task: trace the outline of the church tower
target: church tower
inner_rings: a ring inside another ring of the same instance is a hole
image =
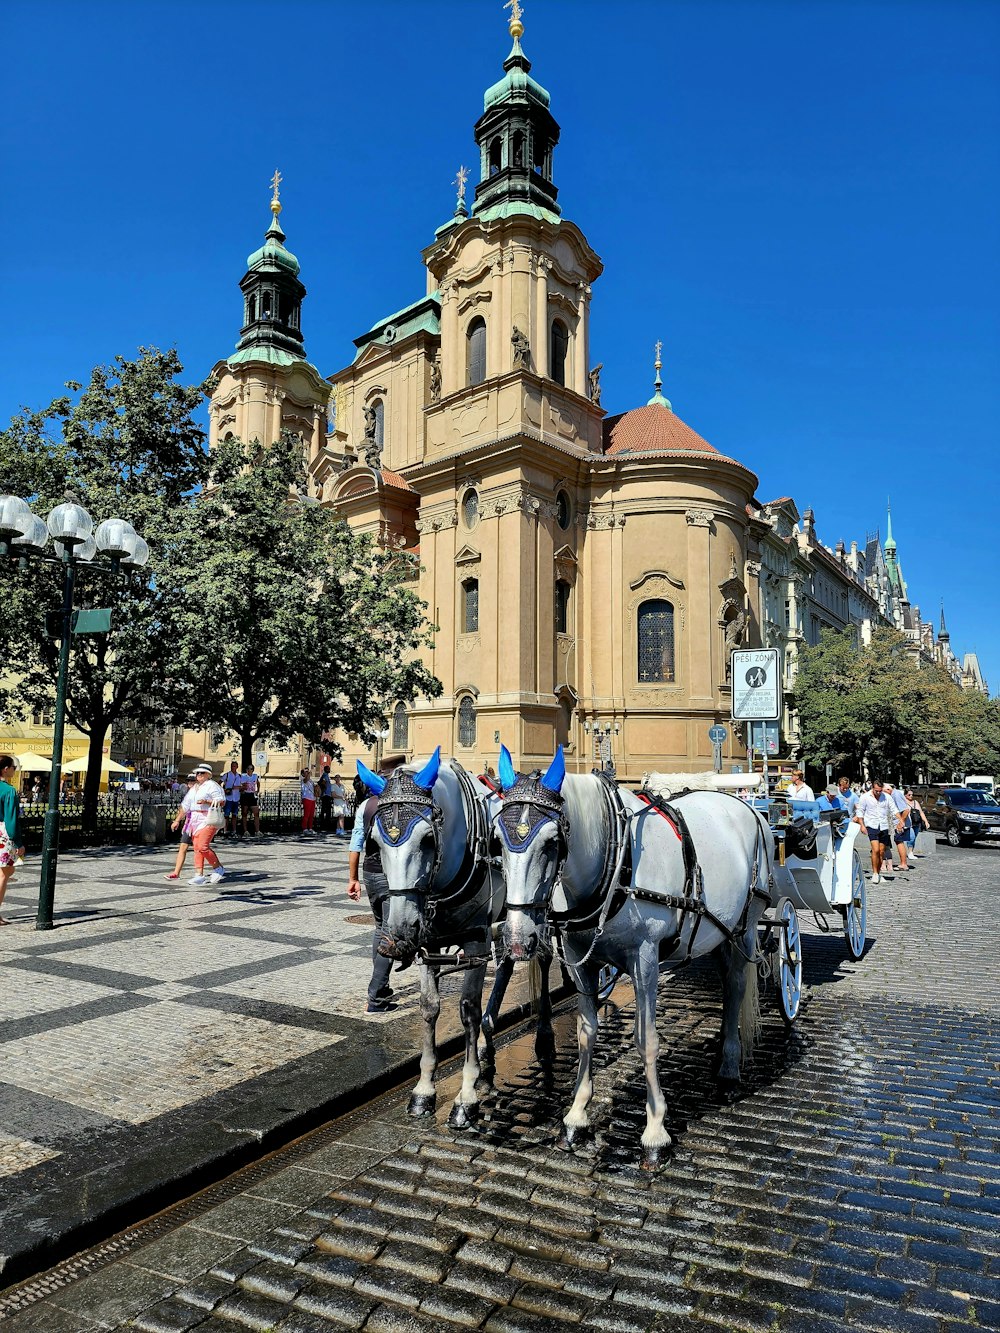
[[[307,461],[313,461],[323,448],[329,386],[305,357],[300,311],[307,291],[300,280],[298,259],[285,246],[286,237],[279,220],[282,207],[279,196],[280,174],[276,171],[272,181],[271,220],[262,245],[248,257],[246,272],[240,283],[244,298],[243,321],[235,353],[212,369],[217,383],[210,402],[210,447],[230,437],[267,445],[274,442],[284,430],[296,433],[302,439]]]

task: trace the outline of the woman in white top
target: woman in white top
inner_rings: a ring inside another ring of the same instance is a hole
[[[225,870],[211,846],[211,842],[219,828],[224,824],[223,808],[225,797],[222,787],[214,780],[210,766],[204,763],[195,769],[195,785],[191,792],[190,821],[196,874],[188,883],[200,886],[208,883],[217,884],[224,878]],[[204,874],[206,860],[210,871],[208,875]]]
[[[342,784],[341,776],[337,774],[333,778],[331,786],[332,812],[337,821],[335,833],[337,837],[347,837],[345,820],[348,813],[348,799],[346,790]]]
[[[315,785],[308,769],[302,769],[300,775],[302,805],[303,809],[302,820],[302,833],[311,836],[315,836],[314,825],[316,801]]]

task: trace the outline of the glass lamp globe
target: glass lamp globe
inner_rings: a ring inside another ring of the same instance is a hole
[[[23,499],[10,495],[0,496],[0,535],[7,538],[23,533],[30,515],[29,507]]]
[[[124,520],[113,518],[101,523],[95,533],[97,549],[110,556],[120,556],[127,559],[131,556],[137,537],[134,529],[131,524]]]
[[[49,534],[45,520],[39,516],[29,512],[28,518],[23,530],[23,534],[14,540],[13,545],[21,549],[42,550],[46,546]]]
[[[138,568],[144,566],[147,562],[150,554],[148,544],[140,537],[136,536],[134,548],[132,554],[123,562],[132,567]]]
[[[72,546],[84,542],[91,537],[93,530],[93,522],[87,511],[75,503],[69,502],[56,506],[49,515],[47,521],[48,529],[54,540]]]

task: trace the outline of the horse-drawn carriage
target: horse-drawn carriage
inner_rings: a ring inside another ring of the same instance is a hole
[[[860,958],[865,943],[866,909],[863,861],[855,844],[859,829],[840,811],[726,792],[755,780],[749,775],[649,775],[637,794],[600,772],[567,776],[561,747],[545,773],[517,774],[506,748],[500,751],[498,791],[471,778],[454,761],[441,763],[439,751],[420,769],[398,769],[387,779],[358,768],[381,802],[370,833],[380,852],[388,886],[382,951],[404,963],[421,963],[421,1010],[426,1023],[421,1075],[409,1105],[415,1115],[434,1109],[439,975],[454,966],[467,969],[460,1006],[467,1035],[464,1080],[449,1119],[456,1128],[470,1124],[478,1112],[480,1025],[487,1039],[486,1062],[492,1060],[490,1033],[499,993],[483,1016],[480,999],[494,925],[503,920],[503,987],[514,963],[557,957],[572,977],[579,996],[579,1065],[573,1102],[563,1120],[562,1146],[571,1147],[588,1134],[587,1108],[593,1092],[592,1057],[600,1004],[610,968],[630,975],[635,991],[635,1037],[647,1078],[647,1123],[642,1138],[644,1166],[656,1167],[670,1143],[658,1073],[657,982],[661,971],[714,953],[722,964],[723,1006],[718,1078],[723,1089],[735,1088],[760,1026],[760,973],[774,977],[783,1016],[792,1022],[802,997],[802,953],[797,911],[811,910],[819,921],[841,914],[850,954]],[[544,1003],[536,1047],[540,1054],[552,1047],[548,1003]]]

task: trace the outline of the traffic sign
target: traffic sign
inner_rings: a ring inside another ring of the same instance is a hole
[[[732,716],[734,721],[777,721],[781,715],[781,693],[779,669],[779,653],[777,649],[746,649],[733,651],[731,656]]]
[[[725,742],[728,736],[728,731],[724,726],[717,724],[711,727],[708,732],[709,739],[715,744],[721,744]]]
[[[71,615],[71,634],[100,634],[109,633],[111,628],[111,608],[88,609],[74,610]],[[46,613],[46,635],[57,640],[62,634],[63,616],[61,612],[54,611]]]

